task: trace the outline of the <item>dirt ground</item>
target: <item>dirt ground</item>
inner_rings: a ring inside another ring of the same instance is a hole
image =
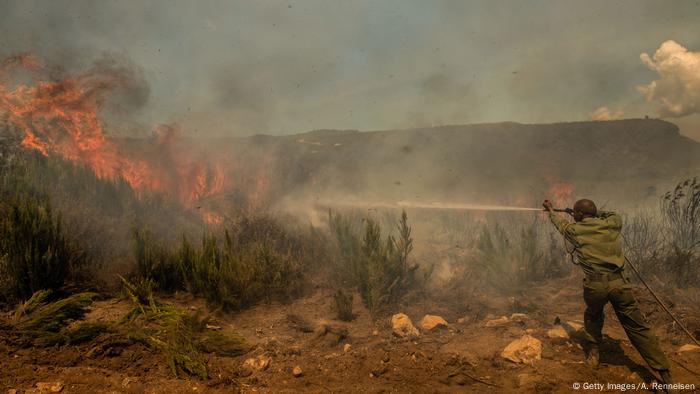
[[[448,307],[416,298],[403,309],[416,326],[425,314],[442,315],[451,327],[425,332],[418,338],[410,340],[393,336],[389,317],[373,322],[358,296],[354,296],[356,319],[347,323],[332,319],[330,288],[311,289],[308,296],[287,305],[260,305],[236,314],[217,314],[213,325],[242,334],[253,346],[249,353],[239,357],[208,356],[208,368],[212,378],[205,381],[190,377],[174,377],[163,356],[139,345],[108,351],[98,357],[87,357],[91,344],[53,348],[17,349],[3,344],[0,350],[0,385],[5,392],[30,393],[51,392],[51,387],[64,393],[180,393],[283,392],[417,392],[436,393],[469,392],[479,393],[572,392],[574,385],[588,383],[645,383],[650,393],[656,378],[630,344],[610,307],[607,311],[601,368],[594,370],[584,365],[580,331],[575,331],[582,322],[583,303],[577,277],[562,282],[538,286],[528,298],[518,302],[531,307],[526,315],[495,326],[486,322],[509,314],[508,299],[500,304],[485,297],[457,301]],[[642,308],[650,319],[673,365],[677,382],[700,386],[700,350],[678,353],[679,346],[690,343],[639,288],[637,293]],[[501,357],[501,352],[509,343],[528,333],[542,342],[541,359],[530,365],[513,363]],[[86,321],[117,321],[129,310],[129,303],[119,299],[96,301]],[[191,309],[204,308],[201,301],[184,295],[167,300]],[[571,338],[549,338],[547,331],[556,327],[555,320],[562,321]],[[263,361],[266,366],[259,370],[244,368],[243,363],[250,358]],[[687,317],[687,309],[674,304],[674,311]],[[295,378],[294,367],[300,368],[301,375]],[[468,311],[460,315],[455,310]]]

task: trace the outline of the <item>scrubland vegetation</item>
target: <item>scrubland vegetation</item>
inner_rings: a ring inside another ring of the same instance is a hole
[[[0,301],[7,309],[19,304],[12,318],[1,324],[21,346],[53,346],[95,341],[94,352],[111,345],[139,342],[166,355],[173,371],[204,377],[208,376],[202,353],[239,354],[246,351],[245,340],[205,329],[207,318],[158,301],[154,295],[186,292],[205,300],[210,310],[233,312],[261,303],[289,302],[307,293],[314,283],[327,283],[331,291],[332,312],[338,320],[353,321],[353,294],[357,294],[375,319],[396,311],[411,295],[449,292],[452,298],[467,298],[476,291],[489,291],[506,297],[516,297],[534,283],[565,277],[573,272],[563,239],[546,223],[547,217],[489,214],[475,219],[466,214],[416,214],[419,224],[410,221],[407,212],[360,215],[354,211],[328,213],[326,226],[314,227],[299,220],[269,213],[233,212],[222,225],[206,226],[196,214],[158,195],[138,195],[123,182],[97,179],[89,170],[59,159],[3,147],[0,188]],[[700,182],[691,178],[663,196],[657,209],[626,214],[624,239],[627,253],[644,274],[674,288],[694,287],[700,278]],[[118,326],[67,324],[81,319],[97,294],[91,291],[101,287],[115,295],[117,290],[133,301],[134,308]],[[414,226],[430,226],[428,242],[455,247],[447,276],[435,276],[435,261],[419,261],[414,252]]]

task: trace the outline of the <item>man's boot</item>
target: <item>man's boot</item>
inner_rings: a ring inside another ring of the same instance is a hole
[[[662,370],[658,371],[661,377],[662,383],[666,385],[671,385],[675,384],[675,381],[672,376],[669,370]],[[665,390],[669,394],[676,394],[680,393],[680,390],[673,388],[670,387]]]
[[[595,369],[598,369],[600,362],[600,356],[599,347],[596,343],[596,345],[591,345],[586,355],[586,364]]]

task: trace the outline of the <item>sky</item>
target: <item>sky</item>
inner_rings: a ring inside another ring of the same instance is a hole
[[[532,123],[644,117],[661,117],[679,125],[683,134],[700,141],[700,1],[456,1],[387,0],[307,1],[63,1],[0,0],[0,57],[28,51],[65,73],[81,71],[109,56],[135,69],[146,87],[139,90],[140,102],[125,115],[139,124],[177,123],[188,135],[237,136],[256,134],[289,134],[324,128],[371,130],[504,121]]]

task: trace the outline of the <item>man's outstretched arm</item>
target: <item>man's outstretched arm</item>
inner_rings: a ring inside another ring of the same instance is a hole
[[[571,222],[565,219],[558,215],[554,212],[552,203],[548,200],[544,200],[543,207],[548,211],[550,219],[558,231],[563,235],[571,242],[575,241],[574,240],[574,230]]]

